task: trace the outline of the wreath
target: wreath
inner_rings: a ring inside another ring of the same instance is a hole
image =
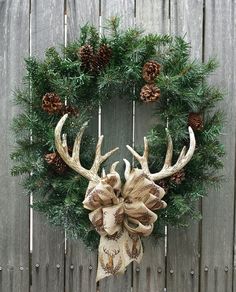
[[[166,148],[166,124],[168,120],[168,131],[173,140],[174,146],[173,160],[177,159],[182,146],[189,144],[188,126],[192,127],[196,140],[196,150],[191,162],[178,172],[156,183],[165,190],[166,208],[158,210],[158,219],[154,225],[152,236],[160,235],[166,224],[179,227],[188,226],[189,218],[196,219],[202,218],[195,206],[197,200],[207,194],[207,188],[220,180],[217,171],[223,167],[221,159],[225,152],[219,138],[223,123],[223,113],[214,107],[223,97],[221,91],[207,82],[207,78],[217,67],[216,61],[212,59],[205,63],[190,60],[190,46],[183,38],[168,35],[144,34],[140,29],[132,28],[121,31],[117,17],[108,21],[105,35],[100,36],[95,26],[86,25],[81,28],[79,39],[70,43],[59,52],[53,47],[46,50],[44,61],[31,57],[25,60],[27,73],[24,79],[24,89],[16,91],[15,96],[16,103],[23,109],[15,118],[13,124],[16,140],[16,146],[11,158],[15,161],[12,170],[13,175],[29,174],[23,176],[23,184],[29,195],[33,193],[34,199],[33,208],[46,214],[51,223],[65,227],[68,235],[81,239],[89,246],[98,246],[99,236],[89,220],[88,211],[82,205],[88,182],[85,178],[69,168],[56,150],[54,138],[54,130],[61,117],[66,114],[69,116],[63,130],[67,133],[68,152],[71,153],[78,129],[93,116],[94,112],[114,96],[125,96],[130,102],[145,103],[147,108],[150,103],[155,103],[158,122],[149,132],[147,137],[149,145],[149,168],[153,174],[163,167]],[[88,170],[93,164],[96,140],[86,131],[81,143],[80,162]],[[140,154],[143,150],[141,144],[137,149]]]

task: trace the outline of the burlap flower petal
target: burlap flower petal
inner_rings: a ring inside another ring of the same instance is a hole
[[[157,219],[157,215],[153,212],[142,202],[137,202],[129,204],[127,203],[124,204],[124,208],[125,214],[129,217],[127,218],[132,218],[137,220],[141,222],[139,223],[145,224],[149,224],[154,223]]]
[[[112,188],[109,184],[101,182],[99,182],[94,188],[90,189],[90,192],[88,192],[83,202],[84,208],[91,210],[94,210],[102,206],[108,206],[115,205],[119,203],[119,200],[116,195]]]
[[[99,208],[89,213],[89,218],[91,222],[96,230],[100,235],[106,235],[106,233],[103,226],[103,212],[102,207]]]
[[[127,230],[131,233],[140,235],[145,236],[146,236],[150,235],[153,229],[153,224],[149,224],[145,225],[141,223],[141,222],[136,219],[130,218],[126,218],[124,221],[124,225]]]
[[[131,173],[123,188],[123,198],[127,198],[131,201],[140,200],[144,202],[148,199],[150,194],[152,194],[156,196],[157,197],[162,198],[165,194],[165,193],[164,189],[159,186],[149,179],[147,177],[143,172],[142,170],[136,169],[135,168],[135,172]]]
[[[111,206],[109,207],[105,207],[102,209],[103,215],[103,227],[105,231],[106,231],[108,235],[112,235],[121,230],[122,229],[124,214],[123,202],[118,205]]]
[[[165,208],[167,206],[166,202],[162,200],[158,197],[157,197],[154,195],[150,194],[147,200],[144,202],[147,208],[151,210],[156,210]]]

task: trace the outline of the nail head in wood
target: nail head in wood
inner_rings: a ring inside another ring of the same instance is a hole
[[[36,265],[35,263],[35,268],[37,268],[38,269],[40,265],[37,263]]]
[[[194,275],[194,271],[192,269],[190,273],[192,275]]]
[[[229,269],[228,266],[225,266],[225,272],[228,272]]]
[[[158,273],[161,273],[162,271],[162,269],[160,268],[158,268]]]
[[[2,269],[4,268],[0,267],[0,271],[4,270]]]
[[[204,270],[206,272],[208,272],[209,268],[206,266]]]
[[[136,272],[140,272],[140,268],[138,267],[136,267]]]
[[[74,265],[70,265],[70,269],[73,270],[74,269]]]
[[[58,269],[60,269],[60,264],[57,264],[56,267]]]
[[[89,269],[90,270],[94,269],[93,268],[90,264]]]
[[[170,274],[173,274],[174,272],[172,268],[170,271]]]
[[[22,271],[25,269],[21,266],[20,269]]]

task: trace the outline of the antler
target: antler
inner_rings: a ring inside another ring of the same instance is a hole
[[[87,125],[87,122],[83,124],[75,140],[73,148],[72,156],[69,155],[68,150],[67,144],[66,135],[62,135],[62,140],[61,137],[61,131],[64,124],[69,114],[65,114],[59,121],[55,129],[55,145],[58,152],[67,165],[73,169],[84,177],[91,181],[99,182],[100,178],[97,173],[101,164],[116,151],[119,149],[118,147],[110,151],[104,155],[101,155],[101,147],[104,136],[103,135],[99,137],[96,148],[96,152],[94,162],[90,170],[88,170],[81,166],[79,155],[80,155],[80,149],[81,139],[85,129]]]
[[[144,172],[151,180],[155,181],[168,177],[182,169],[190,160],[192,158],[195,148],[196,143],[194,133],[191,127],[189,127],[190,145],[188,150],[186,154],[186,147],[183,147],[183,148],[176,163],[172,166],[171,165],[173,153],[173,143],[170,135],[168,133],[168,143],[166,155],[164,165],[161,171],[151,174],[148,165],[148,144],[147,139],[148,138],[144,137],[144,151],[142,156],[139,155],[133,148],[128,145],[127,146],[128,149],[139,162]],[[130,172],[130,163],[126,160],[124,158],[124,160],[126,164],[125,177],[129,177],[128,176]]]

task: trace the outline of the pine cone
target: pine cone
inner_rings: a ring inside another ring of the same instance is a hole
[[[105,67],[109,62],[111,58],[112,54],[112,50],[108,45],[104,44],[102,45],[101,45],[99,49],[97,54],[98,60],[100,64],[101,67]]]
[[[167,180],[163,179],[157,182],[158,186],[159,186],[164,189],[165,193],[167,193],[169,189],[169,186]]]
[[[156,86],[153,84],[147,84],[143,86],[140,93],[140,99],[144,102],[148,103],[149,102],[153,102],[158,100],[160,96],[160,89]]]
[[[88,70],[91,70],[91,66],[94,56],[93,47],[91,45],[87,44],[83,46],[78,50],[77,55],[81,60],[83,67]]]
[[[171,176],[170,180],[176,184],[181,184],[182,182],[185,178],[185,173],[184,169],[181,170]]]
[[[59,174],[63,174],[67,167],[67,166],[63,160],[62,159],[57,152],[53,152],[53,153],[46,154],[44,158],[47,163],[53,166],[54,170]]]
[[[51,92],[45,94],[42,99],[42,109],[50,114],[57,113],[59,113],[61,111],[62,107],[62,103],[59,96],[55,93]]]
[[[79,114],[79,110],[76,108],[72,106],[68,105],[67,106],[63,106],[61,110],[61,113],[62,115],[67,114],[74,116]]]
[[[192,127],[193,130],[195,130],[199,131],[203,129],[203,118],[202,114],[198,113],[195,113],[191,112],[190,114],[189,112],[188,121],[188,125]]]
[[[149,61],[144,64],[142,72],[143,79],[148,83],[153,83],[155,78],[160,74],[160,69],[161,65],[155,61]]]

